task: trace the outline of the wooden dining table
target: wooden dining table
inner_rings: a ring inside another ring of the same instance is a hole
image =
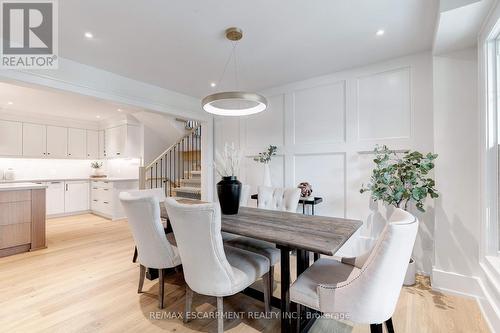
[[[238,214],[234,215],[222,215],[221,231],[275,243],[281,254],[281,260],[280,264],[281,292],[279,302],[281,313],[281,332],[292,332],[291,307],[289,294],[290,284],[290,253],[295,250],[297,259],[297,277],[310,266],[310,252],[333,256],[339,249],[361,226],[362,222],[357,220],[333,217],[303,215],[303,214],[246,207],[240,207]],[[166,209],[161,204],[161,217],[169,219]],[[260,293],[252,293],[257,296]]]

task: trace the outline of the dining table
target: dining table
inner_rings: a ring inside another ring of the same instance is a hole
[[[281,312],[280,318],[281,322],[281,332],[291,332],[293,323],[289,291],[290,287],[290,257],[292,252],[296,252],[296,265],[297,277],[310,266],[310,253],[318,253],[332,257],[361,226],[362,222],[358,220],[336,217],[314,216],[288,212],[262,209],[249,207],[240,207],[237,215],[221,215],[221,231],[229,233],[274,243],[280,251],[280,287],[281,291],[279,300],[273,297],[273,305],[279,305]],[[245,290],[247,294],[263,300],[263,295],[255,290]],[[161,209],[161,217],[168,220],[168,215],[163,203]],[[181,202],[195,204],[200,201],[182,199]],[[303,326],[308,325],[307,320],[293,321]],[[298,311],[300,316],[302,310],[299,306]]]

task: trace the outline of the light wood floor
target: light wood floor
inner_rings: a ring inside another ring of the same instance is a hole
[[[174,313],[183,309],[184,282],[181,273],[173,274],[168,277],[166,287],[166,309],[160,312],[157,306],[157,281],[145,281],[145,294],[137,294],[138,265],[131,262],[133,243],[126,221],[113,222],[88,214],[48,220],[48,249],[0,259],[0,332],[199,332],[216,332],[216,321],[210,318],[193,320],[185,326],[180,319],[160,318],[166,314]],[[397,332],[488,332],[487,327],[474,300],[446,295],[430,290],[428,279],[421,277],[417,286],[403,289],[393,320]],[[279,319],[255,319],[248,316],[244,318],[228,319],[224,323],[227,332],[279,332]],[[244,312],[263,312],[262,304],[244,295],[235,295],[224,300],[225,311]],[[310,332],[370,332],[366,325],[354,326],[320,319]],[[215,299],[196,295],[193,303],[195,311],[208,312],[215,310]]]

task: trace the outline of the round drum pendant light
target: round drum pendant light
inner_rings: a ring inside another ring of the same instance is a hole
[[[220,92],[206,96],[202,101],[202,107],[205,111],[216,115],[229,116],[242,116],[254,114],[264,111],[267,107],[268,103],[265,97],[256,93],[240,91],[229,91],[225,92]],[[236,42],[240,40],[243,36],[242,30],[238,28],[230,28],[226,30],[226,38],[231,41]],[[238,85],[236,59],[236,44],[234,44],[232,52],[226,63],[221,79],[221,81],[226,71],[227,66],[232,58],[234,59],[235,82],[236,86]]]

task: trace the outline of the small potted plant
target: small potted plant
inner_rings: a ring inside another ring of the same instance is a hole
[[[102,177],[103,175],[102,169],[103,163],[104,162],[95,161],[91,163],[92,173],[92,177]]]
[[[226,143],[222,154],[216,150],[215,168],[222,180],[217,183],[217,191],[222,213],[228,215],[233,215],[238,213],[242,184],[237,178],[241,158],[241,154],[235,147],[234,143],[230,145],[231,144]]]
[[[267,150],[258,154],[258,156],[254,157],[254,161],[261,163],[264,165],[264,178],[263,185],[266,186],[271,187],[272,185],[270,171],[269,163],[271,162],[271,158],[276,155],[277,150],[277,146],[271,145],[267,148]]]
[[[374,162],[376,166],[373,170],[370,182],[365,186],[360,189],[360,193],[371,192],[371,198],[375,201],[381,201],[385,204],[408,210],[409,204],[413,202],[417,210],[421,212],[425,212],[424,203],[427,197],[434,199],[439,196],[435,188],[435,181],[429,174],[434,168],[434,160],[439,156],[436,154],[428,153],[425,155],[417,151],[408,151],[402,157],[384,145],[381,147],[377,146],[374,151],[375,156]],[[409,285],[415,284],[415,263],[413,257],[409,264],[404,284]]]

